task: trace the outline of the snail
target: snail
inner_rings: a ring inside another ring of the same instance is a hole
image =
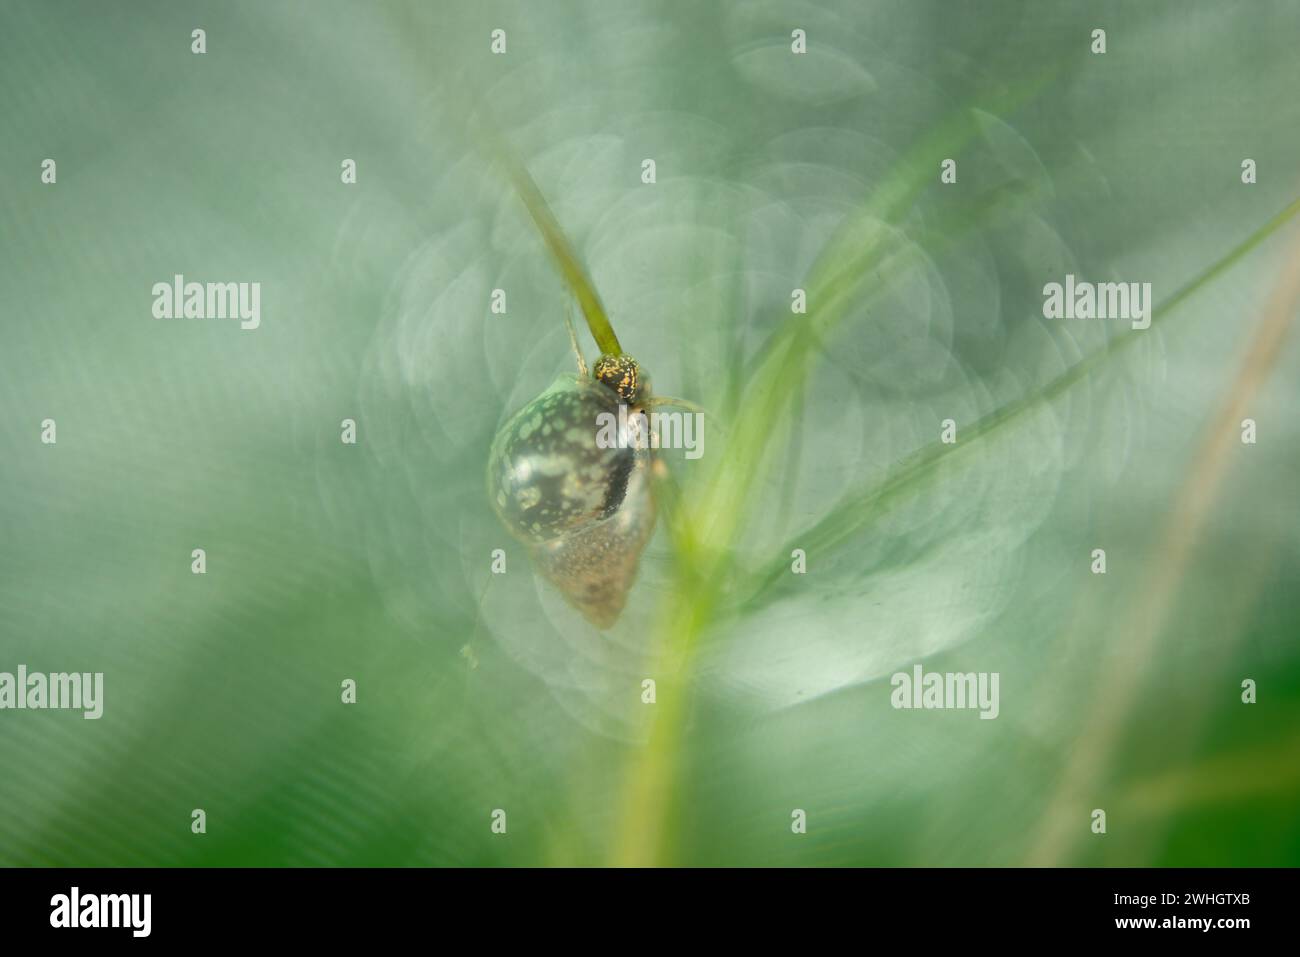
[[[652,396],[649,376],[636,360],[623,352],[594,288],[526,170],[517,165],[511,168],[513,182],[581,307],[590,330],[602,353],[588,372],[571,318],[565,317],[579,373],[563,375],[505,422],[492,442],[487,469],[488,498],[505,528],[526,545],[535,568],[592,624],[602,630],[612,627],[620,616],[634,580],[639,559],[655,528],[656,512],[652,483],[656,460],[644,413],[654,405],[688,403]],[[599,426],[608,413],[619,423],[617,442],[599,441]]]
[[[593,368],[593,374],[561,375],[552,386],[512,416],[494,438],[488,464],[489,495],[496,513],[508,530],[527,545],[535,567],[596,627],[607,630],[619,617],[634,579],[639,558],[654,529],[656,515],[651,486],[651,449],[637,417],[628,413],[620,440],[606,448],[597,442],[597,424],[604,412],[617,416],[620,402],[627,405],[630,413],[641,411],[640,396],[646,379],[632,357],[603,355]],[[630,379],[634,386],[619,386]]]

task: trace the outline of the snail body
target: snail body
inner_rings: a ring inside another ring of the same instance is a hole
[[[505,527],[526,546],[535,566],[592,625],[605,630],[617,621],[634,580],[640,555],[652,534],[656,518],[651,486],[651,448],[639,415],[649,394],[649,382],[630,356],[601,356],[589,376],[565,374],[510,418],[495,435],[488,461],[487,479],[490,502]],[[608,413],[619,428],[616,442],[600,441],[598,436]]]

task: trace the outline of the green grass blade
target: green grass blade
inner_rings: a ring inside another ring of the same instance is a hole
[[[543,238],[563,278],[577,299],[593,338],[603,354],[622,355],[621,346],[594,285],[534,180],[523,165],[501,150],[499,156],[520,198]]]

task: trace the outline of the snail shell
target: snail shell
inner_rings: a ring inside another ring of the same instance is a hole
[[[645,390],[644,377],[634,378],[629,390],[625,373],[616,384],[598,362],[595,372],[603,381],[576,375],[561,375],[552,386],[509,419],[495,437],[488,462],[488,491],[493,507],[508,530],[527,545],[535,566],[586,619],[601,630],[611,627],[620,615],[636,574],[639,558],[654,529],[655,509],[650,484],[651,452],[632,405],[619,417],[619,406],[626,398],[637,400]],[[597,440],[604,412],[615,416],[620,441],[605,449]]]

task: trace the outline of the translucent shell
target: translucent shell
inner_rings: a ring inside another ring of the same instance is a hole
[[[488,491],[493,507],[508,530],[527,545],[535,566],[592,625],[605,630],[616,622],[634,580],[640,556],[653,531],[656,516],[650,484],[651,452],[628,409],[620,416],[620,398],[615,392],[590,378],[566,374],[506,422],[495,437],[488,462]]]

